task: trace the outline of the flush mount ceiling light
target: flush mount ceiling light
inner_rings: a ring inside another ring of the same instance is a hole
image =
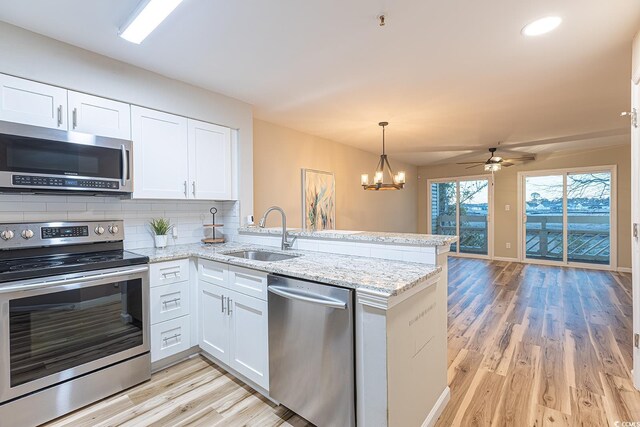
[[[385,128],[388,124],[388,122],[380,122],[378,125],[382,127],[383,136],[382,141],[383,150],[374,176],[374,181],[371,185],[369,182],[369,174],[361,174],[361,184],[364,190],[370,190],[374,191],[385,190],[402,190],[405,184],[406,175],[404,171],[400,171],[396,174],[394,174],[385,152]],[[391,183],[385,183],[384,178],[385,166],[392,181]]]
[[[522,34],[526,36],[537,36],[545,34],[554,30],[561,24],[562,20],[559,16],[548,16],[534,21],[525,26],[522,30]]]
[[[126,25],[122,27],[119,36],[128,41],[139,45],[183,0],[144,0],[138,6],[128,21]]]

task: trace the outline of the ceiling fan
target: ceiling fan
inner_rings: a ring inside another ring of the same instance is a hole
[[[535,160],[535,156],[530,154],[525,155],[521,157],[511,158],[506,160],[499,156],[494,155],[498,148],[493,147],[488,149],[491,154],[490,158],[485,161],[465,162],[460,162],[456,164],[463,165],[471,165],[465,169],[469,169],[480,166],[484,166],[484,170],[489,172],[493,172],[498,171],[503,167],[507,167],[515,165],[514,161],[515,162],[521,162]]]

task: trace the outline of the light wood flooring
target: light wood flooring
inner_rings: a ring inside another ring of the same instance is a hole
[[[588,270],[450,258],[449,276],[448,377],[452,398],[438,421],[438,426],[616,426],[615,421],[640,421],[640,393],[634,389],[630,375],[632,364],[631,275]]]
[[[150,381],[63,417],[44,425],[48,427],[139,427],[143,426],[166,427],[185,427],[254,426],[258,427],[283,426],[300,427],[309,425],[306,421],[282,406],[276,406],[254,390],[247,386],[201,356],[197,356],[164,370],[154,373]]]
[[[438,426],[616,426],[615,421],[640,421],[640,393],[633,388],[630,376],[632,357],[631,276],[627,274],[456,258],[450,258],[449,279],[448,371],[451,399],[438,422]],[[276,407],[262,396],[201,357],[197,357],[155,374],[151,381],[50,423],[47,427],[146,426],[306,426],[306,421],[282,407]]]

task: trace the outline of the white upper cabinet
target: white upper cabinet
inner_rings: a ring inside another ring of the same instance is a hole
[[[159,199],[184,199],[188,197],[188,176],[187,119],[182,117],[140,107],[131,106],[134,171],[134,198]]]
[[[232,192],[231,129],[224,127],[189,119],[188,123],[189,153],[189,175],[191,198],[206,200],[227,200],[232,198]]]
[[[94,96],[77,92],[69,91],[68,94],[69,129],[75,131],[114,138],[127,139],[131,139],[131,120],[130,105],[128,104]]]
[[[0,74],[0,120],[56,129],[67,130],[67,90],[61,88],[35,82],[6,75]]]

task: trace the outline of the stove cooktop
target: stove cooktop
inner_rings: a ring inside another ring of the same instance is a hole
[[[148,257],[122,250],[106,251],[58,255],[51,255],[23,258],[0,260],[0,283],[21,280],[65,274],[113,268],[148,263]]]

